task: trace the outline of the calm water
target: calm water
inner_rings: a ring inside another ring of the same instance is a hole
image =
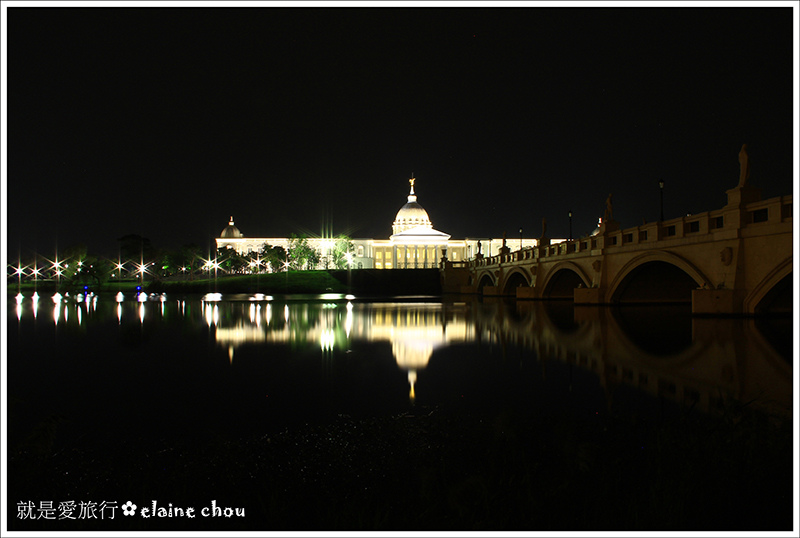
[[[48,294],[37,299],[9,297],[8,345],[9,449],[41,450],[62,454],[85,447],[111,451],[121,446],[141,447],[142,453],[182,444],[247,438],[340,421],[449,413],[453,415],[561,417],[565,412],[600,432],[609,414],[660,420],[692,412],[718,421],[739,401],[775,420],[791,419],[792,397],[791,320],[693,319],[685,308],[577,308],[563,302],[386,301],[372,302],[332,295],[291,300],[261,296],[171,297],[98,296],[53,298]],[[17,503],[15,486],[39,503],[49,493],[12,483],[9,487],[10,503]],[[149,499],[155,493],[143,490],[138,496]],[[71,485],[62,475],[62,488]],[[101,496],[103,488],[89,490]]]

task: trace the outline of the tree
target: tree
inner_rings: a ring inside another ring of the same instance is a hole
[[[86,256],[83,261],[72,281],[75,285],[93,285],[100,286],[108,281],[111,273],[113,272],[114,266],[108,259],[99,259],[93,256]]]
[[[285,270],[285,264],[288,260],[288,253],[282,246],[272,246],[266,243],[262,246],[261,253],[261,257],[264,262],[269,264],[273,272],[279,272]]]
[[[124,260],[139,263],[149,262],[154,260],[156,252],[150,240],[139,235],[134,234],[130,234],[119,238],[121,255]]]
[[[232,248],[223,247],[217,249],[217,264],[229,274],[240,273],[248,264],[247,260],[234,249]]]
[[[193,280],[194,272],[201,260],[201,247],[193,243],[182,246],[180,250],[180,255],[181,267],[187,267],[189,274],[190,280]]]
[[[294,270],[309,269],[313,269],[319,264],[320,258],[319,252],[312,248],[305,237],[298,237],[292,234],[289,240],[289,247],[288,251],[290,268]]]
[[[340,235],[335,240],[332,255],[332,260],[336,269],[343,269],[347,268],[347,253],[353,254],[355,247],[352,241],[348,236]]]

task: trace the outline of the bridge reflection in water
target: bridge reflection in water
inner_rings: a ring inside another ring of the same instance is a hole
[[[348,302],[278,304],[237,302],[203,303],[203,314],[219,345],[226,346],[232,362],[237,347],[254,343],[279,342],[318,347],[330,357],[336,352],[346,352],[358,342],[389,342],[398,367],[407,372],[411,402],[417,396],[415,386],[438,349],[455,344],[476,342],[499,345],[502,350],[511,345],[535,351],[545,376],[548,361],[558,360],[597,375],[610,403],[616,388],[624,386],[709,412],[721,411],[729,401],[745,402],[773,414],[792,416],[791,320],[765,320],[693,317],[685,306],[626,307],[618,308],[573,306],[569,301],[511,302],[487,299],[480,301],[433,303],[374,303]]]

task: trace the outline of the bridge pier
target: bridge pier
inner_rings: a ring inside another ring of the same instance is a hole
[[[600,288],[574,288],[574,303],[577,305],[599,305],[604,303],[603,293],[602,295]]]
[[[692,291],[692,314],[703,315],[724,315],[741,314],[741,297],[737,302],[736,291],[728,289],[697,289]]]

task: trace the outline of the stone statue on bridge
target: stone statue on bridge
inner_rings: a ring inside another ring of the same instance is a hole
[[[603,222],[605,222],[613,220],[613,211],[612,198],[612,194],[609,194],[606,200],[606,207],[603,218]]]
[[[500,249],[500,254],[503,255],[507,255],[510,253],[510,249],[507,245],[507,234],[504,230],[502,241],[502,245]]]
[[[740,175],[738,187],[745,187],[749,178],[750,174],[750,169],[749,156],[747,150],[747,144],[743,144],[739,154],[740,171]]]

